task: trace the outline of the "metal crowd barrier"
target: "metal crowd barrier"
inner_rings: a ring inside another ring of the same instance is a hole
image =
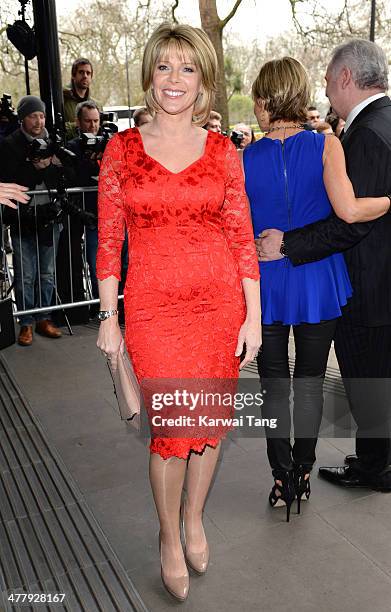
[[[89,266],[87,262],[87,232],[85,223],[78,219],[81,237],[80,246],[81,252],[76,254],[76,258],[81,254],[82,270],[82,290],[83,296],[75,295],[74,280],[74,268],[73,264],[75,244],[72,240],[72,224],[77,224],[73,219],[74,215],[67,212],[61,212],[61,216],[47,223],[45,227],[46,235],[46,241],[51,232],[52,248],[48,247],[45,257],[52,257],[51,266],[54,275],[52,296],[50,305],[42,305],[42,268],[41,264],[43,227],[39,207],[45,205],[42,201],[50,202],[53,209],[52,214],[55,215],[55,209],[62,210],[62,198],[67,197],[70,203],[75,204],[86,213],[86,193],[97,192],[97,187],[74,187],[66,189],[60,194],[56,189],[28,191],[31,199],[27,205],[18,205],[17,213],[17,223],[11,225],[11,236],[13,256],[7,255],[5,245],[5,234],[8,230],[7,225],[3,222],[4,210],[0,205],[1,237],[1,271],[0,284],[1,300],[12,295],[13,307],[13,316],[34,315],[40,312],[50,312],[64,310],[64,314],[67,321],[65,310],[99,303],[99,297],[93,295],[92,283]],[[59,240],[62,232],[67,232],[67,248],[69,259],[66,265],[68,269],[67,279],[57,277],[57,261]],[[34,307],[27,306],[25,281],[29,270],[29,266],[35,258],[37,270],[41,272],[36,274],[35,297]],[[34,232],[28,231],[29,243],[28,248],[22,243],[26,235],[25,225],[22,219],[21,209],[25,206],[33,208],[29,222],[29,228],[34,227]],[[23,289],[16,297],[15,276],[16,258],[21,262],[17,272],[21,281],[17,286]],[[59,280],[63,286],[69,283],[67,293],[70,299],[62,300],[58,290]],[[123,295],[119,295],[119,299],[123,299]]]

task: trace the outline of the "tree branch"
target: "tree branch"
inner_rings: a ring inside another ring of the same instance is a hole
[[[292,19],[297,32],[304,38],[308,35],[308,29],[306,32],[303,28],[297,16],[296,8],[296,4],[297,4],[304,1],[302,0],[289,0],[289,1],[291,7],[292,15]]]
[[[81,41],[85,38],[81,35],[77,33],[63,30],[59,30],[58,32],[61,38],[61,36],[68,37],[66,36],[73,37],[74,37]]]
[[[175,12],[179,5],[179,0],[175,0],[174,3],[171,8],[171,12],[173,21],[175,24],[178,24],[178,20],[176,19]]]
[[[242,1],[243,0],[236,0],[235,4],[230,12],[224,19],[220,20],[220,26],[222,30],[227,24],[234,16],[236,12]]]

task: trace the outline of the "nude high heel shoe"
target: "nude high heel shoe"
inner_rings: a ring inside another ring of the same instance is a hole
[[[209,549],[208,543],[206,541],[206,546],[204,550],[200,552],[192,552],[187,548],[186,543],[185,529],[184,516],[184,502],[181,508],[181,524],[184,543],[185,549],[185,558],[190,568],[194,570],[197,574],[202,575],[206,573],[208,567],[210,554]]]
[[[186,600],[188,596],[189,590],[189,576],[188,572],[181,576],[172,576],[168,577],[164,572],[164,567],[163,569],[161,550],[162,548],[161,535],[159,531],[159,549],[161,564],[161,576],[162,582],[166,590],[176,599],[182,602]]]

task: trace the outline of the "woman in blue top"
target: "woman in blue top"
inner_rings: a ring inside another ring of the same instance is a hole
[[[278,429],[267,432],[267,451],[275,482],[269,498],[271,505],[287,505],[287,521],[292,501],[297,496],[299,513],[301,498],[310,494],[309,474],[315,459],[315,452],[323,405],[323,382],[330,348],[338,317],[353,292],[342,254],[335,254],[320,261],[295,267],[283,255],[276,261],[260,263],[262,315],[262,347],[258,357],[258,367],[265,395],[264,415],[278,418]],[[272,227],[287,231],[329,216],[332,211],[349,223],[374,219],[386,213],[390,203],[388,197],[356,199],[346,172],[343,150],[338,138],[303,130],[302,124],[306,121],[306,109],[310,100],[310,84],[304,67],[292,57],[265,63],[253,85],[254,110],[261,129],[267,132],[266,136],[244,150],[243,157],[247,193],[250,203],[255,236]],[[291,422],[289,405],[290,381],[288,345],[291,325],[293,329],[296,354],[293,378],[295,443],[291,448],[290,437]]]

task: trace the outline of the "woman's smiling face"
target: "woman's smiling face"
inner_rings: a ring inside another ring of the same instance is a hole
[[[185,55],[180,55],[174,50],[167,50],[158,61],[155,68],[152,83],[154,100],[165,113],[172,114],[179,114],[193,108],[201,89],[201,76],[200,72],[190,58]]]

